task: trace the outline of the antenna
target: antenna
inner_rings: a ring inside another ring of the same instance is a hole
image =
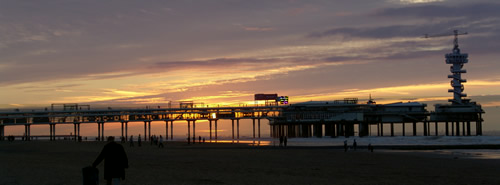
[[[461,35],[466,35],[469,33],[467,32],[458,33],[460,32],[457,30],[453,30],[453,34],[440,34],[434,35],[424,34],[424,37],[422,38],[430,38],[439,37],[454,36],[454,46],[453,50],[454,54],[455,52],[459,53],[460,52],[458,42],[458,36]]]

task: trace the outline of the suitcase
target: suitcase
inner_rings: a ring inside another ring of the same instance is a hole
[[[99,183],[99,179],[98,177],[99,171],[97,168],[90,166],[86,167],[85,166],[82,170],[83,176],[83,185],[98,185]]]

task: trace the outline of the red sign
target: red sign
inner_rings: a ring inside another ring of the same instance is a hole
[[[255,94],[255,100],[277,100],[275,99],[279,96],[276,94]]]

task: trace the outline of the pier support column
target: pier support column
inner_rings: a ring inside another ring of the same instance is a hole
[[[49,140],[52,141],[53,139],[53,128],[51,123],[49,123],[49,131],[50,129],[49,136]]]
[[[125,122],[125,141],[128,141],[128,122],[129,121]]]
[[[78,137],[79,142],[80,140],[81,135],[80,132],[80,123],[78,123],[77,128],[78,136],[77,134]]]
[[[365,122],[360,122],[359,125],[359,137],[361,137],[368,136],[369,134],[369,128],[368,130],[369,124]],[[332,126],[333,128],[335,127],[333,126]]]
[[[321,138],[322,136],[322,125],[319,123],[314,123],[313,126],[313,135],[316,137]]]
[[[466,136],[466,122],[462,122],[462,136]]]
[[[212,121],[210,118],[209,123],[209,141],[212,142]]]
[[[197,143],[195,142],[196,140],[195,127],[195,120],[192,120],[193,126],[193,143]]]
[[[345,127],[346,127],[345,130],[345,136],[347,137],[354,136],[354,123],[352,122],[350,122],[346,124]]]
[[[384,136],[383,125],[382,121],[380,124],[380,136]]]
[[[416,136],[417,135],[417,131],[416,122],[413,122],[413,136]]]
[[[148,121],[148,138],[151,142],[151,121]]]
[[[380,136],[380,124],[378,123],[376,123],[377,127],[377,136]]]
[[[479,118],[477,122],[476,122],[478,127],[477,127],[476,129],[477,135],[482,135],[482,123],[483,119],[482,118],[482,114],[479,114]],[[478,128],[479,128],[478,130],[477,128]],[[477,131],[479,130],[479,132]]]
[[[105,140],[104,129],[104,123],[106,122],[101,122],[102,131],[101,132],[101,141],[107,141]]]
[[[423,123],[424,136],[428,136],[428,132],[427,123],[425,120]]]
[[[427,133],[429,137],[431,135],[431,131],[430,126],[431,128],[430,124],[431,123],[427,121],[426,123],[427,127]]]
[[[260,145],[261,132],[259,131],[261,131],[260,127],[261,129],[260,124],[260,117],[258,120],[258,135],[259,143]]]
[[[332,137],[337,137],[337,131],[336,130],[337,126],[336,125],[338,124],[333,123],[332,126]]]
[[[339,122],[341,123],[337,124],[337,136],[345,136],[344,131],[344,122]]]
[[[454,136],[455,134],[455,123],[453,122],[451,122],[451,136]]]
[[[124,137],[124,123],[122,120],[121,125],[121,138],[119,139],[124,140],[126,141]]]
[[[449,136],[449,123],[447,122],[445,122],[445,135],[448,136]]]
[[[5,136],[5,131],[4,130],[5,126],[4,125],[0,125],[0,141],[3,141]]]
[[[402,136],[405,136],[405,124],[403,121],[402,126]]]
[[[470,121],[467,121],[467,136],[471,136],[471,126]]]
[[[435,136],[438,136],[438,122],[435,122]]]
[[[147,141],[147,121],[144,121],[144,141]]]
[[[188,129],[188,138],[187,139],[189,145],[190,143],[191,138],[190,135],[190,127],[191,121],[189,120],[187,121],[188,125],[187,123]]]
[[[458,120],[456,123],[455,121],[456,129],[456,136],[459,136],[460,134],[460,126]]]
[[[74,132],[72,133],[74,133],[73,137],[75,141],[78,141],[77,134],[77,124],[78,123],[74,122]]]
[[[98,126],[98,135],[97,140],[100,141],[101,139],[101,129],[100,122],[97,122]]]
[[[237,141],[239,144],[239,119],[236,119],[237,125]]]
[[[255,118],[253,118],[252,120],[252,124],[253,128],[252,126],[253,130],[253,140],[255,143],[255,134],[256,136],[255,131]]]
[[[170,135],[172,141],[173,139],[173,122],[174,122],[172,119],[170,126]]]
[[[29,141],[30,139],[30,125],[29,124],[25,124],[25,141]]]
[[[234,143],[234,119],[231,119],[232,123],[232,143]]]
[[[217,126],[217,121],[216,119],[214,125],[215,123],[215,142],[217,142],[217,136],[218,138],[217,129],[218,129]]]
[[[391,122],[390,125],[391,133],[391,137],[394,137],[394,123]]]
[[[325,137],[328,136],[332,137],[332,131],[331,133],[332,127],[332,125],[328,123],[326,123],[323,121],[322,121],[324,125],[324,135]],[[295,131],[291,132],[294,133],[295,133]]]
[[[165,121],[165,126],[166,130],[165,135],[165,140],[168,140],[169,138],[169,132],[168,131],[169,127],[168,129],[169,123],[169,121]]]
[[[56,124],[53,124],[53,136],[55,142],[56,139]]]

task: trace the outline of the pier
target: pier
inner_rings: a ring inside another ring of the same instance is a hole
[[[135,109],[81,109],[74,107],[69,110],[30,110],[22,111],[18,110],[0,112],[0,139],[4,139],[6,126],[24,125],[27,141],[31,138],[30,130],[32,125],[49,125],[49,140],[56,140],[56,126],[60,124],[72,124],[74,129],[72,137],[75,141],[80,135],[80,124],[98,124],[97,135],[98,140],[105,140],[105,125],[121,123],[121,137],[128,141],[128,122],[144,122],[144,139],[148,141],[151,136],[151,121],[161,121],[165,123],[165,138],[172,140],[174,133],[173,125],[177,121],[186,121],[188,129],[187,138],[196,137],[196,122],[202,120],[208,120],[209,128],[209,141],[217,141],[218,137],[217,129],[219,120],[231,120],[232,129],[231,134],[233,142],[240,140],[240,119],[252,119],[252,138],[261,139],[261,119],[268,119],[270,128],[270,137],[344,137],[357,136],[361,137],[374,135],[379,136],[395,136],[395,125],[400,125],[402,136],[408,136],[406,131],[411,131],[410,136],[439,136],[438,128],[445,127],[446,132],[440,135],[453,136],[461,136],[482,135],[482,110],[479,105],[473,106],[462,106],[462,112],[448,111],[450,106],[440,105],[438,111],[430,112],[425,109],[427,105],[415,102],[384,104],[377,104],[371,99],[366,103],[360,104],[356,98],[347,98],[343,100],[306,102],[291,105],[218,107],[204,107],[184,106],[177,108]],[[384,127],[389,127],[390,135],[384,135]],[[454,111],[457,106],[451,106]],[[470,131],[475,128],[475,134]],[[435,129],[431,134],[431,127]],[[374,127],[378,129],[369,129]]]
[[[261,138],[261,119],[272,119],[279,116],[284,106],[269,106],[215,107],[208,107],[180,106],[183,108],[133,109],[99,109],[91,110],[90,107],[87,109],[79,109],[76,103],[74,107],[68,108],[70,110],[53,110],[53,109],[22,111],[17,110],[5,112],[0,112],[0,139],[4,139],[5,135],[4,126],[25,125],[25,138],[31,138],[30,129],[32,125],[49,125],[49,136],[50,140],[56,140],[56,125],[63,124],[73,124],[75,133],[72,137],[76,140],[80,135],[80,124],[98,124],[97,135],[98,140],[104,140],[105,136],[105,125],[121,123],[121,137],[128,141],[128,122],[144,122],[144,139],[148,141],[151,136],[151,121],[161,121],[165,122],[166,133],[165,131],[165,139],[173,139],[174,132],[173,125],[175,121],[187,121],[188,125],[188,138],[196,137],[196,122],[200,120],[208,120],[210,131],[209,141],[213,140],[217,141],[218,137],[217,129],[219,120],[223,119],[232,121],[232,125],[233,141],[235,130],[234,124],[236,121],[236,139],[239,140],[239,119],[253,119],[253,138]],[[257,122],[258,130],[254,129]]]

